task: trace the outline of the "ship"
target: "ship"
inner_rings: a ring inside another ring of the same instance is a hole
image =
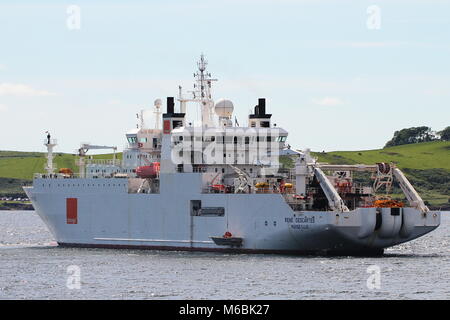
[[[47,162],[44,172],[34,174],[32,185],[23,187],[36,211],[61,247],[81,247],[255,253],[303,254],[322,255],[382,255],[385,249],[420,237],[439,227],[441,212],[430,210],[401,170],[393,163],[355,164],[332,164],[320,162],[309,149],[294,149],[287,143],[288,131],[272,122],[272,114],[267,113],[265,98],[258,98],[256,105],[251,108],[246,123],[240,126],[234,111],[234,103],[228,99],[212,100],[212,84],[216,81],[207,70],[207,60],[202,54],[196,66],[194,89],[185,93],[179,86],[177,98],[169,97],[155,100],[153,110],[155,121],[149,128],[144,121],[144,110],[136,115],[140,120],[136,127],[125,134],[126,142],[121,159],[116,155],[117,147],[84,143],[77,151],[77,169],[61,168],[57,170],[54,161],[54,149],[58,142],[48,134],[43,144],[47,147]],[[111,149],[114,154],[105,160],[88,155],[89,150]],[[404,193],[403,201],[392,197],[394,186]],[[195,121],[188,121],[188,115],[196,112],[200,114]]]

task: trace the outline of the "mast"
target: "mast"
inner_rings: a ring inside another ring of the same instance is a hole
[[[53,161],[54,157],[53,153],[53,149],[57,144],[57,140],[55,139],[51,139],[51,134],[47,131],[46,130],[47,135],[46,139],[44,141],[44,145],[46,146],[47,150],[47,163],[45,169],[49,175],[53,173],[55,168],[54,165]]]
[[[194,73],[195,82],[194,86],[194,90],[189,93],[192,93],[192,98],[184,98],[182,92],[181,85],[179,88],[179,94],[180,108],[182,113],[184,113],[186,108],[186,102],[199,102],[201,109],[201,116],[202,126],[213,126],[213,114],[214,102],[211,95],[211,86],[213,81],[217,81],[217,79],[212,79],[211,74],[207,72],[206,68],[208,63],[205,58],[204,54],[201,54],[200,59],[197,63],[198,71]]]

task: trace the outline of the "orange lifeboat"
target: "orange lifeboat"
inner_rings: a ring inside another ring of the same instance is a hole
[[[160,168],[160,163],[158,162],[154,162],[150,164],[151,165],[137,167],[135,171],[137,176],[141,178],[147,179],[148,178],[155,178],[159,174]]]
[[[71,176],[73,175],[73,171],[69,168],[61,168],[60,170],[59,168],[59,173]]]

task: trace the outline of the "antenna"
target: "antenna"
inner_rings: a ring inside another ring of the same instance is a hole
[[[200,57],[200,62],[199,60],[197,64],[199,69],[202,73],[206,70],[207,63],[208,64],[206,59],[204,58],[204,54],[202,53]]]
[[[186,91],[193,96],[190,98],[184,96],[181,86],[179,86],[179,95],[178,100],[180,103],[180,113],[186,113],[186,102],[196,102],[199,104],[201,112],[201,119],[202,125],[207,126],[211,125],[213,122],[213,115],[214,101],[212,100],[211,89],[211,85],[213,81],[217,81],[217,79],[212,79],[210,73],[206,72],[206,70],[208,63],[203,53],[202,52],[200,59],[197,63],[198,71],[193,74],[195,79],[194,88],[192,91]]]
[[[139,115],[140,121],[140,129],[144,129],[144,112],[143,108],[140,112],[140,117]]]
[[[193,100],[194,100],[200,103],[201,111],[201,119],[203,125],[207,125],[211,124],[212,120],[212,110],[214,107],[214,103],[212,99],[211,92],[211,85],[212,81],[217,81],[217,79],[211,79],[211,74],[205,71],[208,63],[203,53],[202,53],[198,62],[197,61],[198,71],[193,75],[196,79],[196,83],[194,86],[193,96]]]

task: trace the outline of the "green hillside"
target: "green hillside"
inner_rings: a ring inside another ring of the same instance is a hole
[[[40,172],[44,172],[45,162],[46,164],[46,158],[44,153],[30,152],[0,151],[0,177],[6,178],[25,179],[32,179],[34,173]],[[59,153],[55,155],[55,162],[58,168],[75,168],[75,161],[76,157],[73,155]]]
[[[0,178],[9,178],[31,180],[34,173],[43,173],[46,162],[46,153],[30,152],[4,151],[0,151]],[[72,154],[56,153],[54,158],[57,168],[69,168],[76,172],[78,171],[75,161],[78,157]],[[93,158],[112,159],[113,155],[111,154],[105,154],[103,155],[94,155]],[[121,153],[116,155],[118,159],[121,159]]]
[[[327,162],[333,164],[354,164],[359,163],[370,164],[374,164],[378,162],[392,162],[396,163],[398,167],[402,169],[407,168],[420,170],[441,168],[450,172],[450,141],[435,141],[430,142],[404,145],[375,150],[353,151],[339,151],[324,153],[312,153],[319,158],[319,162]]]
[[[0,151],[0,195],[23,193],[22,185],[31,183],[34,173],[45,173],[44,168],[47,160],[46,157],[46,153],[32,152],[4,151]],[[57,168],[69,168],[78,173],[78,167],[74,164],[78,157],[72,154],[56,153],[54,160]],[[113,155],[111,154],[105,154],[103,155],[94,155],[93,158],[112,159]],[[121,159],[122,153],[115,154],[119,160]]]
[[[312,154],[318,158],[320,162],[326,162],[332,164],[355,164],[359,163],[370,164],[374,164],[378,162],[393,162],[402,170],[427,203],[432,206],[437,208],[442,207],[448,208],[450,204],[450,141],[435,141],[422,143],[404,145],[375,150],[352,151],[318,152]]]

